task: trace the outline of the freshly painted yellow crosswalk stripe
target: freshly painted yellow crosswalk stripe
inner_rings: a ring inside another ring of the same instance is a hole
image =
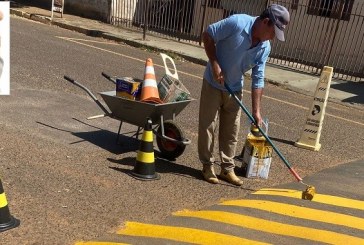
[[[332,212],[309,208],[293,205],[275,202],[262,200],[233,200],[229,201],[225,201],[219,205],[245,207],[262,210],[291,217],[323,222],[338,225],[364,230],[364,219],[353,216]]]
[[[249,216],[243,215],[220,211],[185,211],[174,214],[177,216],[190,217],[203,219],[211,221],[214,221],[237,226],[261,231],[275,234],[299,238],[332,244],[364,244],[364,239],[359,238],[348,235],[337,233],[335,232],[317,229],[301,226],[290,225],[266,220]]]
[[[355,209],[364,210],[364,201],[334,196],[328,195],[319,194],[315,194],[313,200],[311,201],[315,202],[342,207]],[[294,198],[302,199],[302,191],[287,189],[262,189],[258,191],[253,193],[253,194],[258,195],[267,195],[280,196]]]
[[[86,242],[78,242],[74,244],[77,245],[131,245],[127,243],[108,242],[104,242],[100,241],[101,242],[95,241],[90,241]]]
[[[297,225],[292,225],[241,214],[225,211],[204,210],[200,211],[183,211],[173,214],[179,217],[187,217],[210,221],[244,228],[272,234],[331,244],[364,244],[363,238],[341,233],[333,231],[314,228]],[[124,228],[118,231],[117,234],[137,237],[150,238],[155,238],[197,244],[268,244],[263,242],[251,240],[242,237],[200,229],[178,226],[174,226],[147,224],[135,222],[127,222]],[[364,230],[364,219],[359,217],[328,211],[268,200],[246,199],[236,200],[225,201],[220,204],[222,206],[234,206],[252,209],[261,210],[272,213],[303,220],[319,222],[360,230]],[[313,202],[360,210],[364,210],[364,201],[334,196],[319,194],[315,194]],[[287,189],[262,189],[252,194],[259,195],[271,195],[302,199],[302,191]],[[127,243],[92,241],[88,242],[78,242],[74,245],[123,245]],[[308,200],[303,202],[311,203]]]
[[[236,245],[245,244],[268,244],[266,243],[260,242],[229,235],[207,231],[197,229],[181,227],[168,226],[148,224],[133,222],[127,222],[125,228],[117,232],[119,234],[124,235],[145,237],[167,239],[182,242],[211,245],[212,244],[227,244],[231,245],[238,244]]]

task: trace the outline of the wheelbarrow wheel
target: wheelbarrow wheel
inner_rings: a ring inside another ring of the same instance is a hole
[[[184,151],[186,146],[186,145],[182,144],[178,144],[167,139],[164,139],[160,137],[157,137],[156,139],[158,147],[163,157],[169,160],[173,160],[180,156]],[[178,125],[176,124],[171,120],[167,120],[163,122],[164,128],[165,137],[166,136],[176,140],[181,141],[185,138],[182,131]],[[162,131],[160,126],[157,131],[159,135],[162,135]]]

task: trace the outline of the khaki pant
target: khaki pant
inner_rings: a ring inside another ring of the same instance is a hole
[[[241,110],[238,104],[233,97],[228,94],[230,93],[213,88],[204,78],[202,87],[200,100],[199,123],[198,146],[198,150],[199,158],[202,164],[210,165],[214,164],[215,160],[213,152],[215,141],[215,131],[217,126],[219,130],[218,134],[219,152],[221,163],[221,168],[224,170],[229,171],[233,170],[235,166],[234,161],[235,152],[236,152],[237,139],[240,127],[240,120]],[[242,99],[242,91],[235,93],[240,100]],[[219,117],[219,125],[217,125],[217,121]]]

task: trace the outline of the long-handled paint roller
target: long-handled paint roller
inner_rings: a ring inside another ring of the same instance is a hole
[[[258,124],[257,126],[255,120],[253,117],[249,112],[245,106],[243,104],[237,97],[233,92],[226,82],[224,84],[229,93],[233,96],[236,101],[240,106],[245,113],[249,118],[251,122],[255,124],[259,131],[261,133],[281,159],[296,179],[299,182],[307,187],[305,191],[302,192],[302,199],[308,200],[312,200],[316,192],[315,187],[304,183],[301,178],[291,165],[285,158],[262,129]]]

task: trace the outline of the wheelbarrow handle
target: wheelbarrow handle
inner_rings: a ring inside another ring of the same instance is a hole
[[[115,78],[114,80],[110,75],[109,75],[103,72],[101,73],[102,75],[103,76],[107,79],[115,84],[116,84]]]
[[[70,77],[65,75],[64,78],[66,80],[79,87],[88,93],[88,94],[95,102],[104,112],[105,114],[109,115],[110,113],[100,102],[94,94],[86,87],[75,80],[71,78]]]
[[[64,79],[72,83],[75,83],[75,80],[66,75],[65,74]]]

